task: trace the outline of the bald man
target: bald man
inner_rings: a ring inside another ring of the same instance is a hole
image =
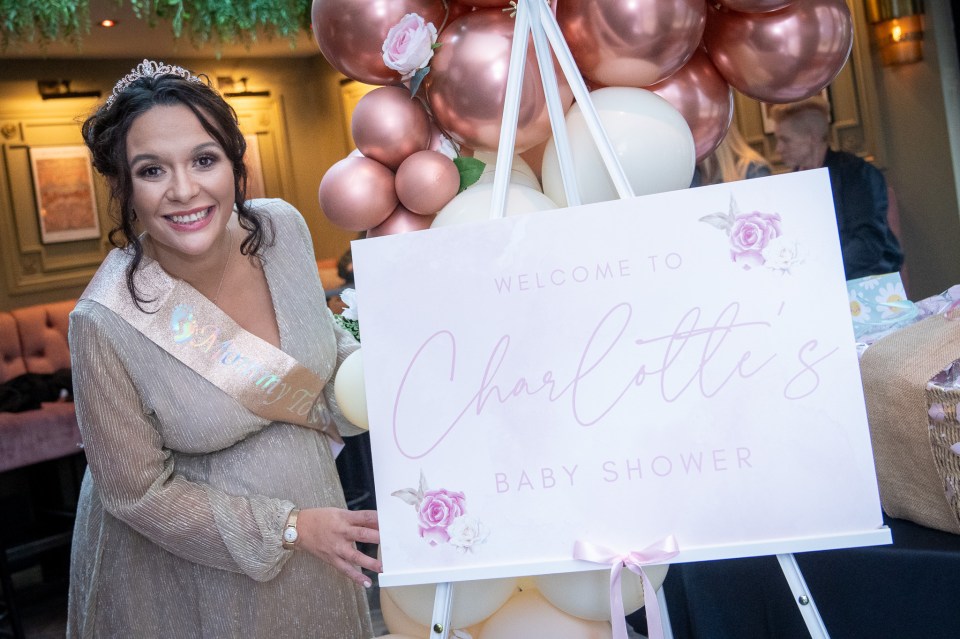
[[[829,172],[839,233],[845,276],[849,280],[871,275],[899,271],[903,260],[901,249],[887,222],[888,199],[885,179],[878,169],[853,154],[829,149],[829,106],[825,100],[815,97],[802,102],[772,107],[771,115],[775,125],[776,148],[786,165],[795,170],[804,170],[826,167]]]

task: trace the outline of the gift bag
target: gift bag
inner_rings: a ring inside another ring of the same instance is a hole
[[[957,419],[960,400],[960,384],[956,383],[960,356],[960,320],[954,312],[934,315],[882,338],[866,349],[860,360],[865,399],[883,510],[890,516],[910,520],[925,526],[960,535],[960,424]]]

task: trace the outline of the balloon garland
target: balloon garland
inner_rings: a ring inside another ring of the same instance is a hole
[[[319,192],[320,206],[333,224],[374,237],[484,219],[492,197],[490,180],[481,179],[486,164],[472,155],[491,161],[497,148],[514,25],[505,0],[312,0],[313,35],[331,66],[353,80],[383,86],[361,98],[353,115],[352,133],[359,149],[326,171]],[[619,157],[637,194],[684,188],[689,184],[692,163],[710,154],[725,136],[732,117],[732,88],[766,103],[787,103],[816,95],[836,77],[849,57],[853,35],[852,17],[845,0],[562,0],[554,11],[606,129],[616,130]],[[477,593],[460,600],[474,639],[526,636],[563,636],[572,639],[609,635],[611,625],[602,605],[596,604],[595,573],[521,580],[519,588],[500,580],[470,582]],[[565,203],[536,58],[529,46],[524,76],[515,152],[535,150],[543,165],[532,168],[516,155],[507,215],[554,208]],[[577,134],[577,107],[561,73],[557,76],[572,146],[576,147],[577,180],[585,202],[616,198],[586,137]],[[421,632],[432,593],[414,588],[387,592],[395,624],[387,620],[392,633]],[[359,356],[337,391],[338,401],[356,409],[358,421],[366,421]],[[642,594],[624,597],[640,607]]]

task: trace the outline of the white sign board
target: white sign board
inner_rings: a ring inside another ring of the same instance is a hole
[[[353,244],[384,569],[381,581],[386,586],[598,569],[571,557],[577,540],[625,552],[643,549],[673,535],[680,549],[678,562],[889,543],[882,520],[828,176],[819,170],[359,241]]]

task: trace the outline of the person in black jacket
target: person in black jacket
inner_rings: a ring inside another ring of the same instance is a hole
[[[887,221],[888,200],[886,183],[883,174],[873,165],[850,153],[831,150],[828,143],[829,129],[829,106],[823,98],[815,97],[801,102],[773,107],[771,114],[775,124],[776,148],[786,165],[797,171],[825,167],[829,170],[840,240],[845,276],[849,280],[871,275],[899,271],[904,258],[899,244]]]

